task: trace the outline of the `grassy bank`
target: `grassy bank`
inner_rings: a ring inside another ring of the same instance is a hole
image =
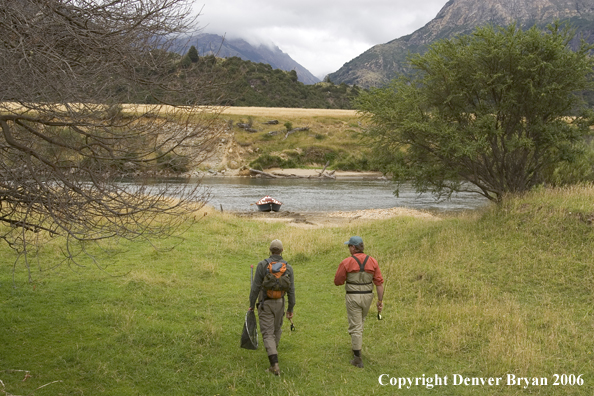
[[[30,285],[25,270],[18,265],[13,276],[12,255],[4,246],[0,251],[4,265],[0,271],[0,319],[3,325],[0,347],[0,377],[7,393],[27,395],[44,384],[34,395],[188,395],[362,395],[438,394],[443,395],[592,394],[594,390],[593,338],[594,254],[594,188],[577,188],[536,192],[481,213],[432,221],[406,217],[370,222],[352,222],[343,228],[304,229],[237,218],[231,215],[211,212],[190,230],[182,243],[169,250],[177,241],[163,241],[157,250],[141,244],[125,245],[115,257],[102,259],[103,271],[93,266],[49,269],[60,262],[51,246],[42,255]],[[263,372],[268,364],[262,345],[257,352],[239,349],[242,322],[248,302],[250,266],[266,256],[268,244],[274,237],[284,241],[286,259],[295,267],[296,279],[295,333],[286,326],[280,348],[281,378]],[[364,370],[351,367],[343,291],[331,283],[338,264],[348,253],[342,242],[355,233],[364,237],[368,253],[378,258],[386,279],[385,314],[381,322],[369,316],[364,336]],[[392,377],[448,377],[448,384],[430,389],[420,383],[409,390],[377,383],[382,373]],[[464,377],[502,378],[499,385],[453,385],[454,373]],[[547,378],[547,386],[506,385],[508,376]],[[584,385],[554,385],[555,374],[581,376]]]
[[[328,163],[328,169],[343,170],[372,170],[370,162],[372,156],[369,149],[362,144],[365,129],[354,110],[302,109],[232,107],[225,110],[221,117],[227,122],[237,146],[235,150],[241,154],[241,162],[252,168],[263,169],[274,167],[295,168],[321,167]],[[237,125],[250,125],[249,130],[238,127]],[[275,120],[279,124],[269,124]]]

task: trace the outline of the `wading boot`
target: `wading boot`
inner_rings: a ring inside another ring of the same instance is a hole
[[[280,371],[279,364],[277,362],[266,370],[272,373],[277,376],[281,375],[280,374]]]
[[[364,367],[363,364],[362,358],[359,356],[354,356],[354,358],[350,361],[351,365],[356,366],[354,367],[362,368]]]

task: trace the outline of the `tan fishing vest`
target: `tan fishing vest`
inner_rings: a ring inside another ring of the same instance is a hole
[[[373,274],[364,271],[365,265],[369,258],[368,254],[362,264],[354,255],[352,256],[359,265],[360,269],[358,272],[351,272],[347,273],[347,276],[345,288],[347,294],[365,294],[373,292]]]

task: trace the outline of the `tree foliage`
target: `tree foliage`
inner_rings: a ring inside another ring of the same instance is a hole
[[[190,59],[192,63],[194,63],[198,62],[199,58],[199,55],[197,49],[192,45],[188,51],[187,54],[188,58]]]
[[[218,132],[213,127],[217,112],[210,107],[220,95],[220,86],[215,83],[216,77],[205,67],[202,74],[185,79],[175,64],[176,59],[167,51],[169,42],[178,35],[194,28],[195,17],[190,17],[192,0],[24,0],[18,1],[0,0],[0,76],[0,219],[0,236],[27,259],[32,242],[59,235],[67,238],[66,255],[71,258],[86,248],[89,241],[100,241],[111,237],[144,238],[168,235],[185,220],[184,215],[208,198],[207,192],[199,188],[187,189],[169,186],[157,188],[141,177],[154,175],[160,170],[200,161]],[[187,107],[179,108],[163,105],[188,92],[193,92]],[[121,183],[122,177],[135,175],[136,187]],[[155,106],[124,106],[126,102],[142,102],[156,104]]]
[[[418,191],[432,191],[439,194],[470,189],[498,202],[506,193],[518,193],[544,182],[560,163],[576,161],[583,152],[584,138],[593,119],[576,93],[591,87],[593,62],[589,54],[591,47],[583,43],[577,51],[572,51],[568,44],[573,36],[569,28],[554,24],[545,33],[535,27],[524,31],[513,24],[505,28],[489,26],[478,28],[473,34],[435,42],[425,54],[413,56],[409,61],[415,73],[395,79],[390,86],[363,94],[357,105],[372,126],[370,132],[382,168],[399,182],[412,181]]]
[[[226,104],[238,106],[282,107],[297,108],[314,108],[351,109],[353,99],[357,97],[361,90],[357,86],[349,87],[345,85],[335,85],[331,83],[320,83],[312,85],[306,85],[299,81],[295,71],[285,71],[278,69],[273,69],[271,65],[243,60],[237,57],[232,57],[225,59],[218,59],[217,68],[228,75],[234,82],[226,87],[228,100]]]

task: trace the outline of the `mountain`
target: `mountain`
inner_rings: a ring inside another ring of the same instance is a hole
[[[271,65],[273,69],[280,69],[286,71],[296,70],[298,79],[305,84],[314,84],[320,82],[320,80],[276,46],[270,46],[264,45],[254,46],[242,39],[228,39],[215,34],[203,33],[199,35],[191,38],[186,44],[188,48],[192,45],[197,49],[200,56],[212,54],[222,58],[238,57],[244,60],[248,60],[257,63],[265,63]]]
[[[516,21],[525,28],[535,25],[543,27],[556,20],[570,22],[571,26],[577,30],[573,45],[577,45],[580,36],[590,43],[594,42],[594,0],[450,0],[440,11],[435,18],[423,27],[411,34],[383,44],[377,45],[347,63],[337,71],[327,76],[335,83],[355,84],[365,88],[385,85],[398,74],[406,71],[406,60],[409,53],[423,53],[430,44],[437,40],[470,33],[478,26],[489,24],[505,26]]]

